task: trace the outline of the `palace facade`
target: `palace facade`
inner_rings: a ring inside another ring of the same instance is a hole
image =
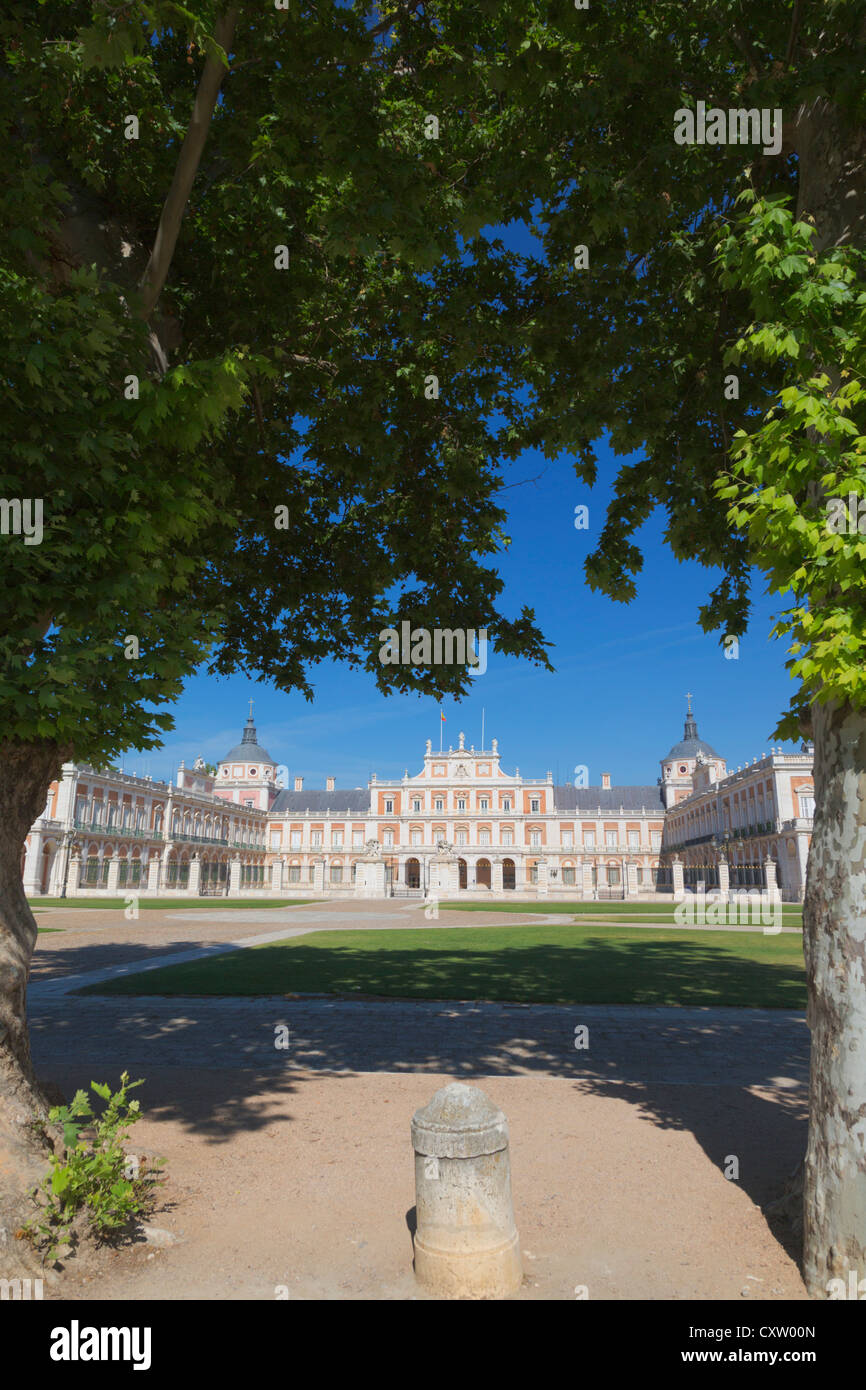
[[[699,736],[690,704],[683,736],[660,761],[661,774],[654,785],[613,786],[604,772],[599,786],[555,785],[552,774],[530,779],[502,766],[497,740],[487,749],[467,748],[462,733],[457,747],[435,753],[428,739],[421,770],[398,779],[371,779],[366,788],[338,789],[330,777],[324,789],[305,789],[302,776],[283,786],[276,760],[260,744],[251,714],[239,743],[222,758],[214,776],[199,758],[190,770],[181,764],[175,785],[70,762],[65,765],[28,837],[22,866],[25,891],[32,896],[167,895],[428,897],[499,894],[524,898],[643,898],[697,888],[777,887],[786,900],[802,899],[814,804],[811,749],[795,755],[773,752],[734,772]]]

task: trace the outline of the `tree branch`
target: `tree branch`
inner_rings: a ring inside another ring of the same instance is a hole
[[[179,154],[171,186],[163,207],[152,250],[142,280],[144,318],[149,318],[155,308],[165,282],[174,252],[183,216],[202,155],[220,86],[227,69],[221,61],[209,54],[197,90],[189,126]],[[214,37],[217,44],[228,54],[237,18],[237,10],[231,7],[216,23]]]
[[[753,49],[746,38],[737,29],[733,28],[730,31],[730,37],[735,46],[748,63],[753,80],[757,78],[759,70],[758,62]]]
[[[796,0],[793,11],[790,31],[785,56],[785,67],[790,66],[795,48],[799,30],[802,5],[802,0]]]

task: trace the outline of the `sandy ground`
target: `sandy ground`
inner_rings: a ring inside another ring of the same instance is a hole
[[[135,923],[107,910],[40,913],[40,924],[63,926],[63,933],[40,936],[29,1003],[38,1072],[70,1095],[81,1084],[113,1077],[124,1067],[148,1080],[139,1092],[145,1115],[133,1132],[132,1152],[164,1156],[168,1178],[153,1223],[176,1239],[164,1248],[142,1242],[73,1261],[46,1298],[273,1299],[281,1285],[300,1299],[409,1299],[423,1297],[412,1275],[413,1162],[409,1135],[410,1116],[442,1085],[457,1078],[479,1085],[504,1110],[510,1126],[514,1199],[526,1277],[518,1299],[572,1299],[583,1285],[591,1299],[785,1299],[806,1297],[785,1230],[769,1223],[761,1211],[802,1155],[805,1141],[805,1082],[808,1038],[802,1016],[781,1011],[594,1008],[317,1000],[212,1000],[78,997],[67,991],[87,978],[175,954],[286,930],[424,924],[422,913],[405,905],[318,904],[310,909],[145,913]],[[571,1042],[575,1022],[589,1024],[590,1048],[578,1053]],[[288,1052],[273,1049],[275,1022],[292,1030]],[[448,913],[449,925],[481,925],[476,914]],[[740,1163],[737,1182],[723,1175],[731,1155]]]

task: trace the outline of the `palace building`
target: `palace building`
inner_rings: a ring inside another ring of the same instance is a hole
[[[305,789],[303,777],[282,777],[276,760],[261,746],[251,712],[240,742],[225,754],[212,775],[199,757],[189,770],[182,763],[174,784],[73,763],[65,765],[27,839],[22,869],[25,891],[32,896],[165,895],[432,897],[490,894],[526,898],[646,898],[696,889],[778,888],[784,900],[802,900],[814,808],[811,749],[795,754],[775,752],[729,773],[724,759],[699,737],[690,697],[683,738],[661,759],[657,784],[614,786],[604,772],[599,786],[555,785],[552,774],[530,779],[502,765],[497,739],[486,749],[467,748],[461,733],[457,747],[435,753],[428,739],[420,770],[396,780],[372,777],[366,788],[338,789],[330,777],[324,789]]]

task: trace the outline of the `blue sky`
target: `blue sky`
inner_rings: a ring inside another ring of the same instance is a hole
[[[598,480],[593,490],[577,480],[568,456],[552,462],[531,450],[506,470],[501,502],[508,512],[511,546],[497,561],[506,586],[499,604],[514,617],[523,605],[531,606],[550,647],[555,673],[488,652],[487,671],[473,682],[473,692],[460,703],[445,701],[444,746],[456,745],[462,729],[468,745],[481,746],[483,708],[486,745],[496,737],[505,770],[571,781],[576,765],[586,765],[593,786],[609,771],[614,785],[655,783],[660,760],[682,735],[687,691],[691,691],[700,734],[733,768],[778,745],[770,736],[793,693],[782,644],[768,638],[780,601],[765,597],[763,577],[756,575],[751,630],[740,644],[738,660],[726,660],[716,634],[706,636],[697,625],[697,611],[720,576],[693,563],[677,563],[663,541],[665,517],[659,509],[634,538],[646,556],[635,601],[625,606],[588,590],[582,563],[595,544],[619,468],[626,462],[598,443]],[[219,680],[203,675],[191,679],[175,709],[176,728],[159,751],[129,754],[122,762],[127,770],[172,778],[181,759],[190,764],[198,754],[215,764],[239,739],[252,697],[260,742],[291,777],[302,774],[308,787],[324,787],[326,776],[335,775],[339,787],[364,786],[373,772],[384,778],[420,771],[427,738],[439,747],[440,723],[437,703],[412,696],[381,696],[368,675],[334,663],[312,669],[315,703],[239,677]],[[543,254],[543,248],[523,223],[484,229],[521,254]],[[576,505],[589,506],[589,530],[574,529]]]
[[[483,707],[487,745],[496,736],[504,768],[525,775],[571,779],[576,764],[587,764],[591,785],[609,771],[614,784],[656,782],[659,760],[682,734],[686,691],[692,691],[700,733],[734,768],[773,746],[772,731],[792,692],[783,646],[767,636],[779,601],[766,598],[758,576],[752,625],[736,660],[726,660],[715,636],[705,636],[696,624],[697,610],[715,581],[712,571],[675,561],[662,541],[664,515],[656,513],[638,535],[647,556],[635,602],[624,606],[588,590],[581,566],[600,528],[613,479],[622,461],[601,447],[598,484],[591,490],[577,480],[567,457],[553,463],[531,453],[514,464],[504,481],[523,484],[503,492],[513,544],[500,560],[506,611],[516,614],[522,604],[532,605],[551,648],[555,674],[489,652],[487,669],[461,704],[445,701],[444,745],[456,744],[462,728],[468,745],[480,746]],[[240,737],[251,697],[260,740],[276,760],[312,788],[334,774],[338,786],[364,786],[372,772],[388,778],[419,771],[427,737],[438,749],[440,725],[436,703],[413,696],[381,696],[368,675],[332,663],[314,668],[315,704],[239,677],[218,680],[202,675],[191,679],[175,709],[176,728],[160,751],[130,754],[121,761],[128,771],[172,776],[181,758],[217,761]],[[574,528],[574,507],[581,502],[589,505],[589,531]]]

